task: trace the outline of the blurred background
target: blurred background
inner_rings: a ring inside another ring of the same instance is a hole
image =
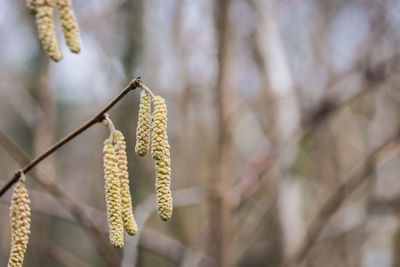
[[[170,221],[162,223],[155,210],[154,181],[154,163],[150,156],[139,158],[134,152],[139,96],[139,90],[132,91],[109,112],[115,124],[126,136],[134,213],[140,229],[136,237],[126,237],[123,250],[109,247],[105,208],[102,157],[103,142],[109,133],[103,125],[97,124],[59,150],[28,174],[28,184],[32,201],[32,233],[24,266],[224,266],[340,266],[385,267],[400,266],[400,27],[400,0],[324,0],[164,0],[102,0],[72,1],[79,23],[83,45],[81,53],[72,55],[65,46],[58,21],[58,34],[64,59],[56,64],[48,60],[39,43],[33,16],[28,11],[23,1],[0,1],[0,186],[4,185],[17,169],[94,115],[133,79],[140,75],[146,85],[167,100],[169,124],[168,128],[172,157],[174,213]],[[6,266],[10,247],[9,203],[11,195],[10,191],[0,199],[0,266]]]

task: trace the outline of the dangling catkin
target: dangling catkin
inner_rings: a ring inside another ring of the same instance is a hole
[[[71,0],[57,0],[57,8],[59,13],[63,31],[67,46],[69,47],[70,51],[75,53],[79,53],[81,48],[81,44],[79,30],[76,18],[74,12],[71,7]]]
[[[30,202],[28,192],[25,186],[25,178],[21,177],[16,186],[13,193],[11,202],[10,211],[10,219],[12,239],[11,240],[11,248],[10,257],[8,263],[8,267],[18,267],[22,266],[27,247],[29,241],[30,229],[30,222],[31,224],[30,215]]]
[[[138,230],[137,225],[133,216],[132,204],[132,200],[130,192],[128,166],[126,150],[126,143],[123,135],[121,131],[115,130],[114,135],[117,152],[117,157],[121,190],[122,215],[124,227],[126,231],[129,235],[135,235]]]
[[[109,236],[111,245],[121,249],[124,245],[123,234],[122,208],[121,201],[120,182],[118,174],[118,165],[116,156],[116,152],[111,139],[106,139],[104,143],[104,147],[103,152],[104,156],[103,161],[104,159],[105,186],[105,190],[107,210],[108,221],[109,225]]]
[[[49,57],[55,61],[58,61],[62,59],[62,55],[60,50],[58,41],[55,29],[54,20],[54,15],[53,11],[55,4],[55,0],[36,0],[35,3],[36,18],[36,22],[37,26],[39,39],[41,40],[42,47],[49,56]]]
[[[152,117],[151,129],[152,145],[151,150],[153,159],[158,160],[162,159],[169,149],[168,139],[167,132],[167,110],[166,106],[165,101],[161,96],[154,96],[154,111]]]
[[[37,0],[27,0],[26,3],[27,8],[29,9],[31,13],[35,13],[36,11],[36,4]]]
[[[150,132],[151,122],[151,103],[149,94],[143,89],[141,92],[140,98],[139,115],[136,134],[136,142],[135,151],[138,156],[142,156],[146,155],[149,147]]]
[[[171,178],[170,155],[167,133],[167,108],[164,99],[160,96],[154,96],[154,110],[152,118],[151,137],[152,135],[152,156],[156,161],[155,165],[156,173],[156,184],[157,206],[159,217],[166,222],[172,215],[172,211],[173,209],[171,192],[170,188]]]
[[[156,167],[156,183],[155,185],[156,189],[157,203],[157,207],[158,213],[160,218],[165,221],[169,219],[172,215],[173,208],[172,201],[172,197],[170,187],[171,176],[170,157],[165,157],[160,160],[156,160],[155,169]]]

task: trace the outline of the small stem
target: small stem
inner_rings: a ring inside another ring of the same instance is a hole
[[[139,81],[138,85],[141,89],[146,91],[151,97],[153,99],[155,96],[149,88],[141,81]]]
[[[17,171],[19,172],[19,180],[21,180],[24,184],[26,181],[26,177],[23,171],[21,170]]]
[[[106,112],[109,110],[125,96],[130,91],[142,86],[145,86],[139,77],[130,82],[130,84],[124,89],[110,102],[99,112],[95,115],[89,120],[85,123],[69,134],[53,145],[44,152],[38,156],[30,162],[19,171],[15,173],[10,179],[0,190],[0,197],[15,183],[19,180],[21,171],[26,174],[38,164],[46,158],[52,154],[61,147],[82,133],[95,124],[104,121]]]
[[[109,115],[110,114],[105,114],[104,117],[103,123],[108,127],[110,131],[110,135],[109,139],[111,139],[112,141],[113,137],[114,133],[115,133],[116,129]]]

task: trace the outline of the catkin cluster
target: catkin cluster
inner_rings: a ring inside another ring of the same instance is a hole
[[[106,139],[104,143],[104,161],[105,187],[107,207],[107,211],[110,233],[110,243],[114,246],[120,248],[124,245],[123,229],[130,235],[136,235],[138,228],[133,215],[132,202],[132,198],[130,193],[129,180],[128,165],[125,139],[121,131],[115,129],[113,125],[112,125],[110,138]],[[106,124],[112,124],[111,119]]]
[[[22,266],[27,248],[29,240],[30,230],[30,224],[31,222],[30,217],[31,213],[29,204],[30,202],[28,192],[25,186],[25,179],[23,176],[18,182],[13,192],[10,209],[10,213],[11,235],[12,235],[11,242],[11,248],[10,257],[8,263],[8,267],[18,267]]]
[[[135,151],[138,156],[142,156],[146,155],[149,147],[150,134],[151,120],[151,103],[149,94],[144,90],[142,89],[140,99],[139,114],[136,135],[137,139],[135,149]]]
[[[158,213],[160,218],[165,221],[171,217],[173,208],[171,192],[170,188],[171,178],[170,153],[167,132],[167,108],[164,99],[160,96],[154,96],[154,111],[152,117],[151,131],[152,145],[151,150],[152,156],[155,160],[156,180],[155,188],[156,186],[157,205]]]
[[[71,4],[70,0],[27,0],[27,6],[30,11],[36,15],[36,23],[38,32],[38,36],[44,50],[53,61],[60,61],[63,57],[61,53],[55,27],[54,16],[54,9],[57,8],[60,18],[66,43],[72,52],[78,53],[81,48],[79,30],[73,10],[71,8]]]

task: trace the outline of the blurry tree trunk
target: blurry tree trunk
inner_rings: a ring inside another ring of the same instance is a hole
[[[229,98],[229,86],[228,67],[230,43],[229,44],[230,35],[229,14],[230,4],[230,0],[221,0],[215,2],[215,15],[218,45],[217,55],[218,63],[218,74],[216,87],[214,88],[215,100],[215,106],[217,119],[216,124],[216,144],[213,150],[214,159],[209,182],[212,192],[211,191],[209,222],[210,224],[208,245],[209,253],[216,262],[216,266],[229,266],[227,251],[229,244],[226,244],[227,236],[226,234],[230,232],[229,212],[226,204],[224,200],[224,194],[229,186],[230,170],[229,166],[231,150],[231,136],[226,111]]]
[[[278,144],[279,150],[279,163],[281,176],[278,183],[278,206],[284,245],[284,251],[285,257],[292,255],[298,248],[304,236],[304,221],[302,217],[302,198],[301,185],[297,178],[293,177],[289,170],[297,153],[297,145],[294,138],[299,125],[299,112],[296,95],[286,56],[282,42],[279,27],[275,15],[274,1],[267,1],[267,3],[260,3],[260,9],[266,12],[260,12],[261,20],[260,27],[265,29],[265,34],[261,36],[261,46],[265,48],[265,57],[268,68],[268,75],[272,89],[276,97],[277,104],[276,111],[279,133]]]

